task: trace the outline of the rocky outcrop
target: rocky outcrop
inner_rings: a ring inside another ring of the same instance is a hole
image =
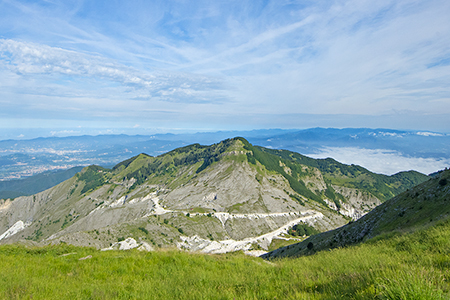
[[[25,223],[21,220],[19,220],[5,232],[1,235],[0,236],[0,240],[8,238],[20,232],[30,225],[31,224]]]
[[[138,243],[135,239],[131,238],[128,238],[124,240],[113,244],[109,247],[101,249],[102,251],[115,250],[128,250],[137,248],[137,250],[144,251],[153,251],[154,249],[153,247],[146,242],[142,242]]]

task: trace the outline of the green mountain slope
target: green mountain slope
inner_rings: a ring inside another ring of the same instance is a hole
[[[242,142],[244,149],[235,148],[245,153],[250,164],[263,166],[265,170],[279,173],[288,180],[290,187],[307,198],[322,203],[325,197],[333,200],[342,199],[333,190],[332,185],[336,185],[359,189],[369,192],[382,201],[389,199],[409,188],[427,180],[428,176],[415,171],[401,172],[391,176],[373,173],[362,167],[354,165],[349,166],[338,162],[333,159],[313,159],[294,152],[283,150],[274,150],[252,145],[242,138],[228,139],[221,143],[210,146],[202,146],[196,144],[177,149],[155,158],[144,155],[138,156],[115,166],[113,170],[117,170],[127,166],[126,172],[119,173],[129,179],[136,178],[136,185],[140,185],[150,177],[155,177],[167,174],[176,170],[181,166],[191,165],[202,162],[196,173],[201,172],[213,163],[219,160],[224,152],[233,151],[231,145],[236,141]],[[326,189],[322,191],[313,190],[306,186],[304,179],[308,179],[316,170],[320,171],[326,184]],[[129,168],[130,164],[136,160],[142,163],[135,163]]]
[[[276,150],[259,147],[251,147],[256,156],[267,162],[275,169],[282,170],[273,162],[268,162],[267,154],[271,154],[282,158],[287,165],[294,171],[296,176],[301,179],[302,175],[302,170],[294,166],[303,165],[315,168],[321,171],[324,176],[325,181],[329,184],[342,185],[347,187],[356,188],[368,191],[382,201],[385,201],[413,186],[414,186],[428,179],[428,176],[415,171],[402,172],[389,176],[373,173],[360,166],[342,164],[331,158],[323,159],[315,159],[307,157],[297,153],[285,150]]]
[[[398,195],[372,210],[372,211],[356,221],[331,231],[312,236],[301,243],[278,249],[264,255],[263,258],[271,258],[288,257],[306,255],[314,253],[318,251],[357,244],[371,239],[375,237],[380,237],[384,235],[393,235],[406,233],[429,227],[439,222],[449,219],[450,211],[450,169],[439,173],[427,181]]]
[[[183,249],[211,252],[222,252],[253,249],[268,249],[283,243],[291,243],[303,238],[294,233],[298,229],[313,227],[321,232],[344,225],[351,219],[357,219],[400,190],[409,188],[417,182],[425,179],[426,175],[410,172],[387,176],[372,173],[360,167],[343,165],[331,160],[314,160],[289,151],[275,151],[250,145],[244,138],[234,138],[209,146],[195,144],[174,150],[156,157],[140,154],[116,165],[111,169],[94,166],[87,167],[75,176],[57,186],[36,195],[0,202],[0,231],[3,235],[3,242],[27,239],[44,243],[57,243],[62,242],[103,248],[129,237],[156,247],[176,246]],[[385,191],[381,194],[375,193],[375,187],[382,187]]]

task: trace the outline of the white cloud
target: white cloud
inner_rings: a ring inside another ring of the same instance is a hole
[[[426,132],[417,132],[417,135],[426,136],[442,136],[444,135],[440,133]]]
[[[71,136],[80,134],[80,131],[68,130],[62,130],[58,131],[50,131],[50,135],[53,136]]]

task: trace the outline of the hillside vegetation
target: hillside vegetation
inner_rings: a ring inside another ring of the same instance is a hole
[[[324,179],[328,184],[341,185],[352,188],[356,188],[368,191],[382,201],[385,201],[413,186],[417,185],[427,179],[427,176],[416,171],[402,172],[389,176],[373,173],[360,166],[354,165],[346,165],[338,162],[332,158],[322,159],[315,159],[307,157],[297,153],[285,150],[276,150],[260,147],[252,147],[253,151],[260,161],[268,161],[267,157],[264,153],[272,154],[283,159],[291,169],[295,170],[297,177],[301,175],[302,171],[292,166],[304,165],[319,169],[324,175]],[[275,169],[278,167],[273,162],[268,164]]]

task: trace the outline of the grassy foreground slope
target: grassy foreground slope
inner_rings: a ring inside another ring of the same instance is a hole
[[[444,221],[432,227],[412,234],[387,236],[355,246],[316,253],[315,255],[290,259],[281,259],[270,262],[238,253],[218,255],[195,254],[177,251],[140,252],[134,251],[110,251],[102,252],[94,249],[63,245],[32,248],[15,245],[0,246],[0,299],[449,299],[450,287],[448,280],[450,276],[450,222]]]

